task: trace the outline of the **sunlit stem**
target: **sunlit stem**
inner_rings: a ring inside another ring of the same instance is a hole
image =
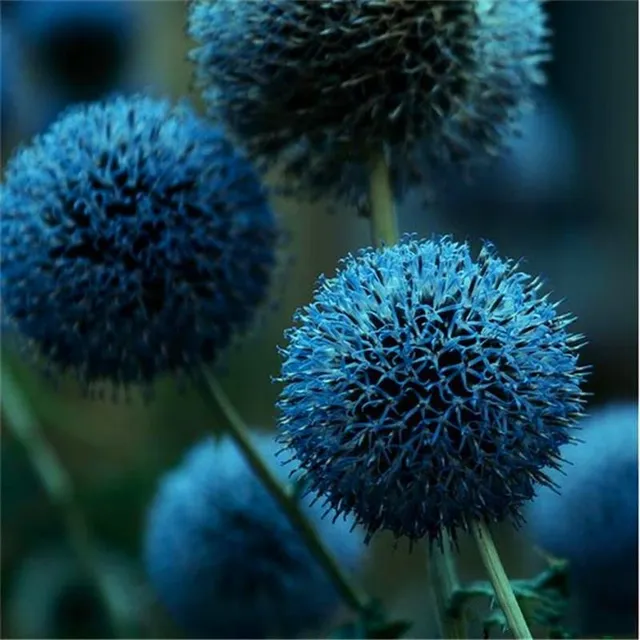
[[[475,522],[471,524],[471,529],[495,592],[497,600],[506,618],[508,624],[515,638],[525,640],[531,640],[532,636],[501,561],[489,529],[484,522]]]
[[[370,187],[371,227],[374,244],[381,246],[391,246],[398,242],[399,236],[397,217],[390,177],[389,168],[385,158],[385,154],[382,152],[372,159],[370,173]]]
[[[462,640],[467,640],[467,626],[462,608],[456,612],[451,606],[454,594],[459,588],[459,582],[457,576],[452,546],[447,534],[443,535],[442,547],[435,545],[430,549],[429,570],[431,586],[438,619],[443,638]]]
[[[353,585],[309,521],[301,510],[295,496],[283,486],[253,445],[249,430],[241,417],[215,378],[203,370],[197,381],[203,398],[207,403],[220,409],[227,421],[227,432],[243,455],[247,463],[278,504],[291,523],[306,543],[309,549],[324,569],[347,604],[356,611],[362,614],[368,611],[370,600]]]
[[[50,500],[61,512],[67,532],[69,543],[87,577],[96,588],[103,607],[107,613],[113,630],[117,637],[124,638],[132,637],[133,630],[128,629],[120,612],[119,597],[109,580],[100,570],[95,546],[90,533],[88,524],[76,499],[72,480],[57,455],[54,449],[46,439],[30,409],[29,403],[9,370],[4,357],[0,368],[2,408],[7,425],[24,448],[35,472],[39,478]]]

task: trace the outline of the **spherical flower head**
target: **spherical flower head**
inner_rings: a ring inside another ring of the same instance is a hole
[[[390,248],[364,251],[348,259],[334,279],[321,279],[313,302],[298,313],[296,326],[288,331],[281,380],[285,384],[279,401],[281,438],[307,474],[307,484],[339,512],[352,513],[370,535],[383,528],[413,541],[426,536],[433,542],[445,531],[453,537],[471,521],[500,521],[510,517],[517,525],[522,505],[533,496],[536,483],[550,483],[544,468],[557,466],[560,446],[570,441],[574,419],[581,413],[583,371],[577,366],[576,339],[565,330],[572,318],[557,315],[555,306],[537,295],[541,285],[485,246],[474,261],[468,246],[445,238],[433,241],[407,240]]]
[[[333,194],[357,202],[367,184],[352,179],[386,148],[395,178],[421,178],[424,163],[465,162],[499,148],[530,98],[533,86],[543,80],[540,63],[548,57],[547,30],[539,0],[339,0],[310,2],[306,0],[276,0],[238,3],[234,0],[195,0],[190,8],[189,33],[198,44],[192,53],[198,83],[213,114],[225,121],[254,156],[268,163],[282,160],[289,181],[296,180],[312,197]]]
[[[592,415],[581,423],[580,443],[562,451],[566,462],[551,475],[559,487],[559,493],[543,488],[527,510],[528,527],[536,543],[554,555],[568,560],[572,583],[571,594],[583,604],[583,620],[589,628],[580,629],[582,633],[636,633],[638,613],[638,407],[636,402],[610,404],[594,411]]]
[[[99,638],[112,631],[111,622],[95,585],[87,578],[85,570],[76,553],[68,545],[55,543],[36,548],[22,559],[8,582],[6,590],[7,595],[3,610],[5,627],[12,638]],[[149,607],[143,596],[144,583],[138,567],[132,560],[112,549],[100,546],[94,556],[96,568],[120,595],[118,611],[123,625],[142,634],[149,630],[144,619],[149,613]]]
[[[56,369],[72,371],[87,385],[104,379],[116,384],[147,383],[162,373],[189,373],[195,365],[213,362],[235,332],[248,326],[258,305],[265,300],[275,259],[276,224],[263,190],[250,164],[238,154],[218,129],[210,128],[186,105],[172,107],[169,102],[136,95],[71,109],[45,133],[15,155],[8,165],[0,194],[3,200],[1,273],[4,319]]]
[[[174,619],[193,638],[245,638],[292,637],[325,623],[339,605],[340,599],[323,570],[310,553],[277,504],[247,465],[242,455],[230,440],[215,441],[207,439],[192,448],[181,465],[163,480],[150,511],[145,535],[144,558],[149,577],[160,599]],[[359,564],[364,547],[361,536],[351,531],[352,523],[340,518],[333,523],[319,507],[303,503],[304,511],[340,564],[348,570],[354,570]],[[284,482],[288,475],[275,457],[278,447],[271,435],[254,435],[255,447]]]
[[[80,101],[96,99],[120,86],[126,77],[136,50],[136,39],[139,34],[140,12],[135,3],[94,0],[86,2],[68,2],[64,0],[23,0],[10,3],[15,5],[10,18],[27,52],[32,71],[38,83],[49,87],[47,92],[51,102]]]

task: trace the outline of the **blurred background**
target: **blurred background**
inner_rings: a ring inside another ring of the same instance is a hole
[[[539,109],[523,121],[523,135],[513,142],[511,154],[476,175],[469,186],[456,174],[444,174],[428,207],[421,192],[408,194],[400,208],[401,230],[426,235],[451,232],[459,240],[492,240],[501,255],[523,259],[527,272],[543,274],[556,298],[566,299],[563,309],[578,316],[575,328],[589,338],[583,359],[594,366],[588,385],[592,407],[618,400],[636,400],[638,339],[637,188],[637,2],[596,0],[548,3],[555,59],[549,66],[549,85],[539,94]],[[177,463],[186,448],[222,420],[188,390],[180,392],[170,380],[160,381],[151,404],[134,395],[128,403],[97,402],[83,397],[71,380],[54,387],[13,358],[18,379],[35,415],[79,488],[79,499],[102,551],[98,562],[122,590],[124,610],[141,637],[177,637],[146,585],[139,564],[141,533],[147,507],[161,474]],[[146,88],[158,95],[191,96],[191,68],[185,57],[191,45],[184,34],[185,6],[182,1],[75,1],[1,0],[1,135],[3,164],[16,147],[44,129],[70,104]],[[41,487],[20,444],[3,427],[1,453],[2,483],[2,637],[104,637],[106,626],[97,598],[86,585],[66,542],[64,524]],[[278,386],[269,382],[280,366],[276,350],[296,308],[310,300],[317,275],[332,273],[340,257],[370,242],[368,223],[350,211],[328,213],[328,206],[282,199],[273,202],[290,237],[291,260],[284,287],[277,288],[278,305],[267,313],[253,333],[227,355],[220,381],[250,424],[266,429],[273,427]],[[436,632],[427,589],[424,549],[393,551],[390,539],[382,535],[371,547],[361,581],[396,614],[415,621],[409,637],[428,637]],[[528,577],[543,565],[525,530],[496,532],[510,578]],[[484,578],[476,550],[463,539],[460,568],[463,579]]]

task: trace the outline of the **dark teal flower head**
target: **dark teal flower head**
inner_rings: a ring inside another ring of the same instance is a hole
[[[86,385],[103,380],[117,384],[148,383],[162,373],[189,373],[193,366],[214,361],[236,331],[248,326],[258,305],[265,300],[275,260],[276,223],[262,188],[250,164],[237,153],[219,130],[209,126],[187,106],[172,107],[168,101],[138,95],[71,109],[44,134],[16,154],[9,163],[0,193],[2,200],[1,276],[4,322],[58,370],[74,372]]]
[[[592,415],[581,422],[580,443],[562,451],[566,459],[561,468],[551,474],[559,488],[559,492],[544,488],[527,508],[528,529],[535,543],[556,557],[569,561],[570,593],[580,610],[580,628],[576,630],[584,637],[601,637],[605,634],[613,634],[617,637],[634,636],[638,626],[638,405],[636,400],[601,406],[593,410]]]
[[[150,510],[144,538],[144,561],[151,583],[165,607],[190,638],[244,638],[311,637],[300,634],[318,631],[339,610],[340,598],[333,585],[272,497],[254,474],[231,440],[226,439],[216,443],[208,437],[193,447],[180,465],[163,479]],[[340,518],[335,522],[323,517],[324,509],[304,499],[301,508],[342,567],[352,572],[360,568],[364,549],[361,533],[351,531],[354,522]],[[254,443],[271,469],[285,482],[288,474],[275,457],[278,447],[271,435],[254,435]]]
[[[255,157],[267,163],[282,161],[287,175],[313,196],[336,194],[358,202],[367,181],[353,180],[384,147],[389,151],[394,176],[401,182],[420,177],[423,164],[470,160],[499,148],[531,96],[532,87],[543,80],[540,63],[548,57],[547,30],[539,0],[276,0],[253,2],[195,0],[190,8],[189,33],[199,45],[192,53],[198,83],[213,115],[222,119]]]
[[[434,241],[407,240],[394,247],[363,252],[347,259],[335,278],[320,280],[313,303],[298,313],[296,326],[288,331],[281,380],[285,384],[279,402],[280,437],[306,472],[309,486],[339,512],[352,513],[371,535],[384,529],[413,540],[425,537],[437,541],[444,529],[453,535],[473,520],[519,522],[521,507],[533,497],[536,483],[549,484],[545,469],[558,467],[560,446],[571,441],[574,422],[580,415],[583,402],[580,386],[586,372],[578,365],[577,344],[582,338],[566,331],[573,318],[556,314],[556,306],[538,295],[539,281],[519,271],[516,263],[498,258],[487,245],[474,260],[467,244],[457,244],[447,237]]]

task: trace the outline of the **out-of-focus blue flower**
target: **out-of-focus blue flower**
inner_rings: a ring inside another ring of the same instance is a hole
[[[527,518],[533,538],[547,551],[570,562],[571,595],[579,604],[580,633],[592,635],[613,634],[627,635],[637,633],[638,617],[638,403],[621,403],[601,407],[582,423],[579,444],[563,451],[566,462],[551,476],[559,487],[559,493],[544,488],[528,509]]]
[[[255,476],[231,441],[206,439],[193,448],[180,466],[163,480],[150,512],[145,537],[145,562],[151,581],[164,605],[189,636],[201,638],[245,638],[294,637],[325,624],[338,607],[340,599],[332,584],[271,496]],[[339,517],[335,523],[322,518],[323,510],[305,505],[304,510],[341,565],[349,571],[358,568],[364,548],[361,536],[351,531],[351,524]],[[256,435],[253,440],[259,451],[284,481],[288,474],[278,463],[275,454],[278,448],[270,435]]]
[[[556,306],[538,295],[539,281],[519,271],[515,263],[498,258],[487,245],[474,261],[467,244],[458,244],[446,237],[436,241],[408,241],[384,250],[366,250],[347,260],[335,278],[320,281],[313,303],[296,314],[297,325],[288,331],[281,380],[285,385],[279,401],[281,439],[290,447],[307,476],[309,486],[339,512],[352,513],[371,535],[383,528],[400,537],[438,539],[444,529],[453,536],[471,520],[499,521],[511,517],[517,524],[522,505],[533,496],[536,483],[549,484],[545,469],[558,466],[560,446],[571,441],[574,421],[581,414],[583,370],[578,366],[577,343],[581,338],[566,331],[573,318],[556,314]]]
[[[186,105],[172,107],[168,101],[137,96],[72,108],[44,134],[11,158],[1,190],[3,213],[1,223],[3,320],[58,370],[70,370],[86,385],[103,380],[116,384],[145,383],[164,373],[189,373],[195,365],[213,362],[237,331],[247,327],[265,298],[275,261],[276,223],[265,194],[250,164],[236,152],[220,131],[207,125]]]
[[[14,35],[19,55],[16,59],[21,77],[19,90],[15,96],[19,109],[13,121],[21,135],[31,136],[50,124],[62,109],[73,103],[100,99],[113,92],[133,89],[139,82],[136,60],[143,15],[139,3],[123,1],[91,0],[70,1],[66,0],[16,0],[3,4],[3,18]]]
[[[473,235],[489,236],[496,241],[502,237],[506,243],[514,236],[533,234],[540,237],[556,236],[568,229],[575,231],[576,224],[584,225],[590,218],[585,219],[586,207],[577,206],[579,157],[571,125],[561,107],[549,96],[540,96],[538,107],[521,115],[519,134],[513,134],[506,142],[507,152],[495,162],[478,169],[468,177],[456,167],[450,167],[439,172],[434,178],[438,186],[435,206],[444,226],[476,230]],[[407,213],[413,214],[410,227],[420,231],[421,218],[407,205]],[[433,218],[424,225],[426,229],[433,229],[434,223]]]
[[[191,3],[189,33],[199,45],[192,53],[199,85],[212,113],[226,122],[254,156],[267,164],[282,160],[290,182],[296,179],[310,196],[338,195],[359,203],[367,181],[353,180],[385,148],[389,151],[393,175],[402,182],[421,177],[427,163],[469,162],[499,149],[530,99],[533,86],[543,81],[540,65],[548,56],[546,20],[538,0],[475,0],[467,2],[408,0],[335,0],[328,2],[281,0],[267,2],[199,1]]]
[[[38,549],[26,557],[17,568],[11,580],[6,584],[7,597],[3,612],[7,635],[13,638],[98,638],[111,637],[111,622],[95,588],[88,579],[75,554],[65,545],[53,545]],[[137,567],[127,558],[114,551],[101,549],[95,556],[96,567],[111,586],[120,620],[128,628],[141,630],[146,624],[144,617],[148,612],[142,589],[142,578]]]

